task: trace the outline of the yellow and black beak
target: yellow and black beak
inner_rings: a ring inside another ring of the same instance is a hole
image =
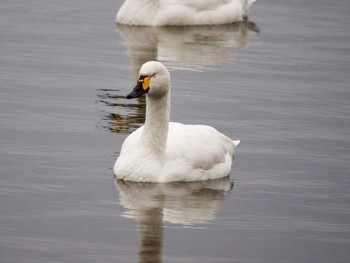
[[[141,96],[149,91],[150,79],[151,81],[152,76],[140,76],[137,82],[137,84],[131,93],[129,93],[126,97],[126,99],[130,99],[137,98]]]

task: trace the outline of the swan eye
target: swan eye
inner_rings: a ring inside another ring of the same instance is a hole
[[[138,83],[142,83],[142,87],[145,91],[146,90],[149,88],[151,78],[155,75],[151,75],[153,76],[140,76],[138,80]]]

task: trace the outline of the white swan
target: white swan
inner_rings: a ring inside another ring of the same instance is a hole
[[[126,0],[119,10],[116,16],[116,22],[122,24],[142,26],[162,26],[175,25],[179,26],[190,25],[214,25],[231,23],[241,21],[248,16],[249,10],[251,6],[256,0],[180,0]]]
[[[235,147],[239,144],[239,140],[234,141],[210,126],[200,125],[186,125],[173,122],[169,123],[170,103],[170,74],[162,62],[150,61],[143,64],[139,72],[138,84],[126,98],[130,99],[139,97],[146,93],[146,117],[145,124],[127,137],[123,143],[119,157],[116,162],[113,170],[118,179],[141,182],[163,182],[186,181],[195,181],[221,178],[229,175],[231,168]]]

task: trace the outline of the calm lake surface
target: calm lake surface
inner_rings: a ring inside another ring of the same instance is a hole
[[[0,262],[7,262],[252,262],[350,262],[350,2],[345,0],[332,1],[270,0],[256,2],[247,23],[212,27],[154,28],[115,26],[114,17],[123,1],[85,1],[4,0],[0,5]],[[144,99],[127,101],[123,98],[134,85],[138,69],[143,62],[156,59],[165,63],[172,73],[172,120],[185,123],[209,124],[231,137],[241,139],[230,177],[215,181],[171,184],[140,184],[113,181],[112,169],[123,141],[127,135],[141,125],[144,119]]]

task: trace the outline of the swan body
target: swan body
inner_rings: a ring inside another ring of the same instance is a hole
[[[251,6],[256,0],[208,0],[204,1],[192,0],[126,0],[116,15],[116,22],[122,24],[141,26],[174,26],[197,25],[216,25],[237,22],[241,21],[248,16],[249,10]]]
[[[146,117],[145,124],[127,137],[123,143],[119,157],[113,169],[117,179],[140,182],[164,182],[187,181],[196,181],[221,178],[229,175],[231,168],[235,147],[239,144],[240,140],[232,140],[212,127],[204,125],[186,125],[169,121],[170,107],[170,74],[163,64],[153,61],[144,63],[139,72],[140,77],[134,90],[125,98],[132,99],[146,94]]]

